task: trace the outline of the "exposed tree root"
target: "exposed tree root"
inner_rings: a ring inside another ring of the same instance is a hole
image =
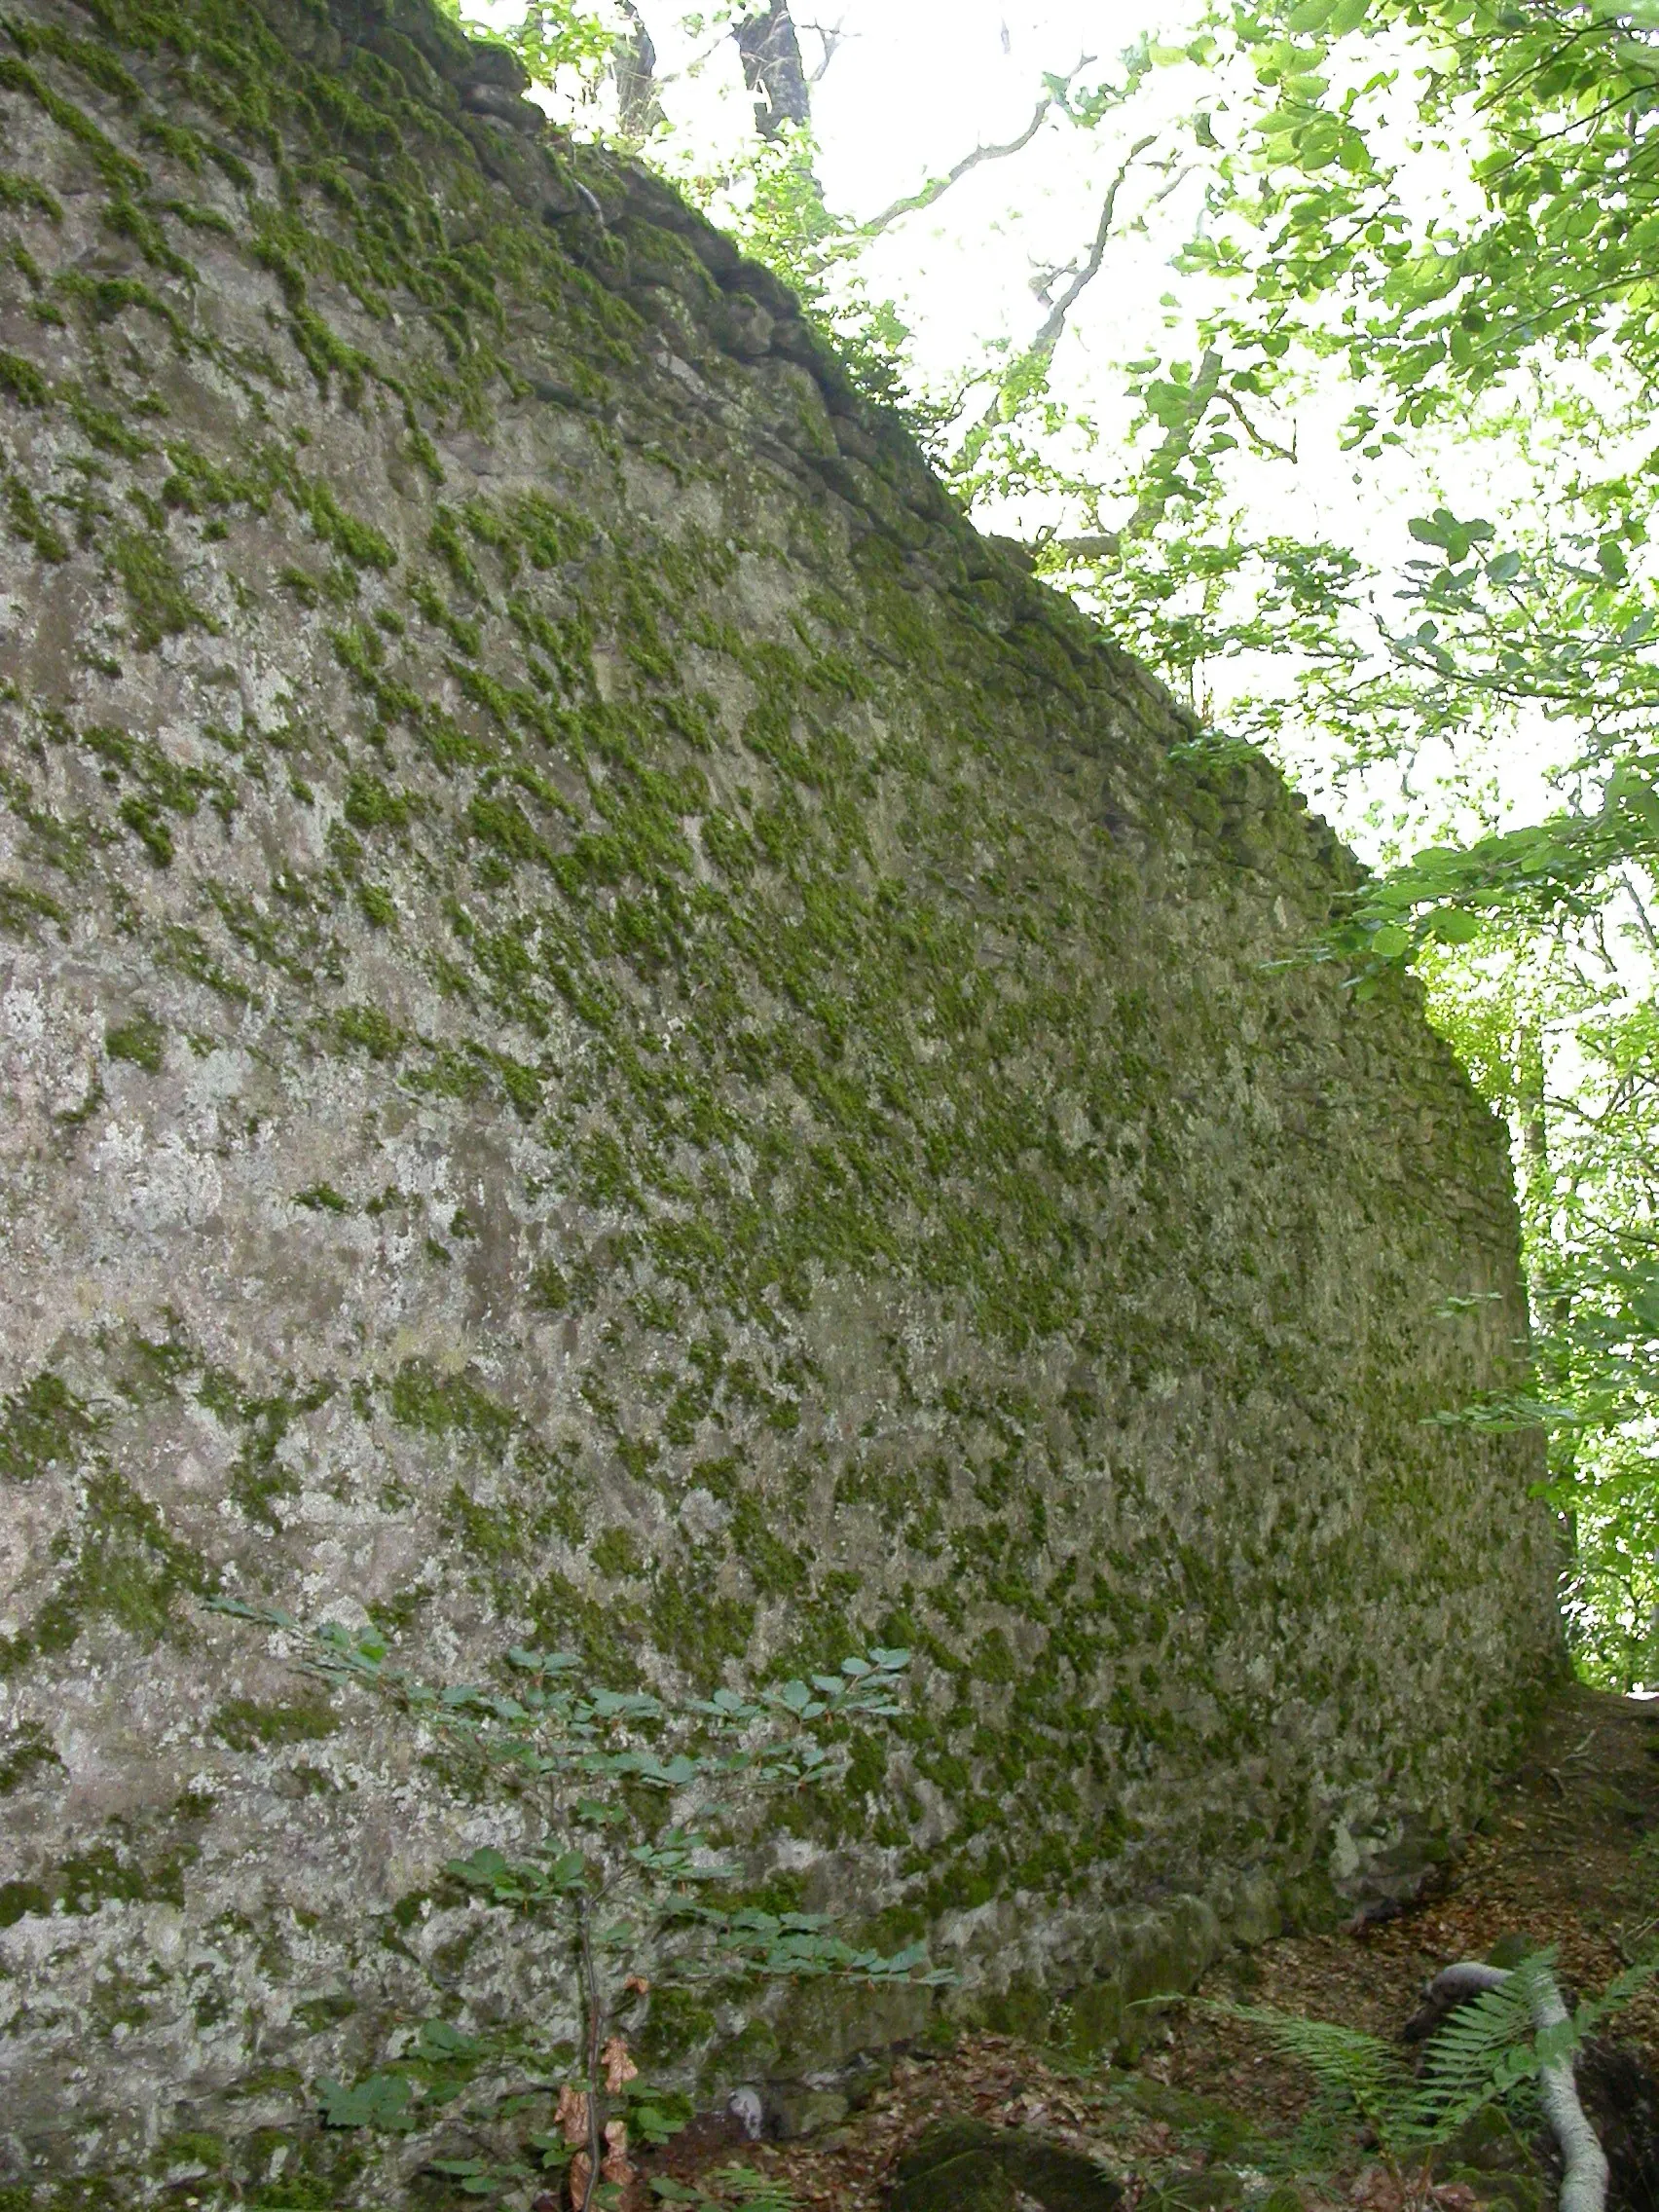
[[[1540,2066],[1540,2088],[1545,2111],[1563,2151],[1564,2169],[1559,2212],[1604,2212],[1609,2170],[1607,2159],[1578,2095],[1571,2052]],[[1443,1970],[1430,1985],[1429,1999],[1469,1997],[1508,1983],[1510,1971],[1474,1962],[1462,1962]],[[1532,2005],[1533,2026],[1540,2032],[1566,2025],[1569,2017],[1553,1973],[1538,1973]]]

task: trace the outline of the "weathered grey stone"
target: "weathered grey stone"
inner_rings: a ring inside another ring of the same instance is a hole
[[[1464,1822],[1560,1652],[1534,1444],[1434,1421],[1516,1379],[1524,1321],[1503,1142],[1403,983],[1358,1005],[1334,967],[1297,962],[1357,872],[1261,759],[1205,756],[1161,687],[952,509],[916,452],[777,285],[617,160],[466,112],[465,87],[518,88],[424,0],[370,11],[297,0],[21,0],[0,87],[0,787],[1,1766],[0,2013],[10,2167],[141,2194],[197,2170],[310,2202],[378,2201],[421,2149],[314,2131],[315,2083],[368,2073],[422,2021],[570,2020],[562,1961],[443,1886],[446,1856],[514,1835],[510,1812],[456,1802],[387,1716],[297,1686],[281,1650],[201,1608],[221,1588],[384,1629],[423,1667],[477,1673],[519,1639],[581,1644],[600,1673],[698,1688],[901,1641],[917,1651],[915,1712],[752,1870],[887,1943],[924,1935],[960,1975],[951,2012],[1117,2042],[1233,1935],[1342,1906],[1336,1882]],[[879,2040],[924,2032],[926,1993],[882,2006],[812,1995],[652,2001],[652,2063],[707,2087],[840,2076]]]
[[[832,2128],[846,2119],[851,2109],[849,2099],[837,2089],[790,2082],[773,2084],[765,2102],[765,2117],[770,2132],[778,2138],[788,2140]]]

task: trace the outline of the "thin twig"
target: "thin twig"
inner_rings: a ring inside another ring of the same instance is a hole
[[[930,207],[960,179],[981,164],[1008,158],[1023,150],[1035,137],[1051,110],[1059,103],[1059,96],[1052,91],[1046,92],[1036,104],[1030,123],[1014,140],[998,145],[978,145],[941,177],[930,179],[917,194],[904,197],[860,227],[862,235],[872,238],[908,213]],[[1063,92],[1068,92],[1073,82],[1095,57],[1085,55],[1061,82]]]
[[[1659,1912],[1637,1925],[1634,1930],[1628,1931],[1621,1926],[1612,1939],[1612,1946],[1622,1965],[1629,1967],[1635,1964],[1636,1960],[1628,1946],[1634,1946],[1638,1939],[1659,1924]]]
[[[1146,134],[1131,147],[1113,179],[1105,199],[1089,255],[1056,302],[1033,341],[1014,366],[1020,371],[1045,371],[1057,346],[1072,306],[1100,271],[1114,217],[1118,195],[1136,160],[1156,140],[1157,132]],[[968,450],[976,454],[979,443],[1003,423],[1003,396],[1009,378],[1000,377],[993,396],[975,426]]]
[[[588,2141],[589,2170],[583,2193],[580,2212],[591,2212],[600,2178],[603,2154],[603,2137],[600,2105],[600,2055],[602,2044],[602,2023],[597,1972],[593,1951],[589,1901],[585,1896],[577,1896],[580,1953],[588,2025]]]
[[[1051,358],[1073,305],[1100,271],[1115,216],[1117,197],[1132,166],[1157,138],[1156,132],[1143,135],[1129,150],[1108,189],[1088,257],[1060,295],[1028,350],[1028,357]]]
[[[1271,438],[1251,421],[1235,394],[1224,392],[1221,396],[1223,405],[1234,415],[1243,428],[1252,446],[1257,452],[1293,462],[1298,459],[1294,440],[1288,448]]]
[[[1628,870],[1621,870],[1621,881],[1635,910],[1640,928],[1650,951],[1659,956],[1659,940],[1642,901],[1637,891]]]
[[[843,28],[844,18],[838,18],[833,25],[803,21],[798,28],[810,30],[821,39],[823,52],[819,66],[808,75],[808,85],[816,85],[823,80],[841,44],[861,34],[847,33]]]

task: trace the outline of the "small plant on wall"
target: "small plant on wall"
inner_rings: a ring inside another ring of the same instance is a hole
[[[500,2114],[553,2100],[552,2126],[526,2137],[521,2158],[433,2160],[464,2194],[482,2198],[562,2171],[573,2212],[607,2212],[633,2193],[636,2149],[665,2142],[685,2116],[684,2102],[644,2081],[622,2021],[647,1996],[731,1977],[794,1980],[831,1976],[871,1984],[942,1982],[919,1945],[887,1956],[848,1944],[828,1916],[724,1902],[718,1892],[740,1877],[712,1845],[711,1829],[725,1837],[753,1831],[769,1795],[839,1781],[849,1763],[843,1725],[897,1717],[909,1652],[883,1648],[843,1659],[838,1673],[787,1681],[746,1697],[730,1690],[682,1702],[592,1684],[572,1652],[509,1649],[499,1686],[428,1683],[391,1659],[385,1638],[219,1597],[210,1606],[291,1638],[307,1674],[376,1696],[461,1762],[472,1793],[517,1805],[525,1840],[514,1854],[489,1847],[448,1862],[447,1873],[491,1908],[557,1931],[581,2026],[579,2048],[566,2065],[528,2029],[496,2038],[491,2055],[515,2061],[520,2083],[494,2101]],[[318,2084],[327,2123],[405,2131],[433,2121],[486,2054],[484,2043],[449,2021],[428,2020],[402,2058],[354,2085]],[[732,2185],[741,2199],[744,2170],[732,2168]]]

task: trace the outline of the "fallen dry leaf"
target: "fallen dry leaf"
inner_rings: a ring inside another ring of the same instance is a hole
[[[637,2078],[639,2070],[629,2052],[625,2040],[619,2035],[613,2035],[603,2047],[601,2058],[607,2088],[611,2095],[619,2094],[626,2083]]]
[[[588,2094],[567,2083],[561,2087],[554,2116],[555,2123],[560,2129],[567,2144],[573,2146],[586,2145],[590,2129],[590,2108]]]

